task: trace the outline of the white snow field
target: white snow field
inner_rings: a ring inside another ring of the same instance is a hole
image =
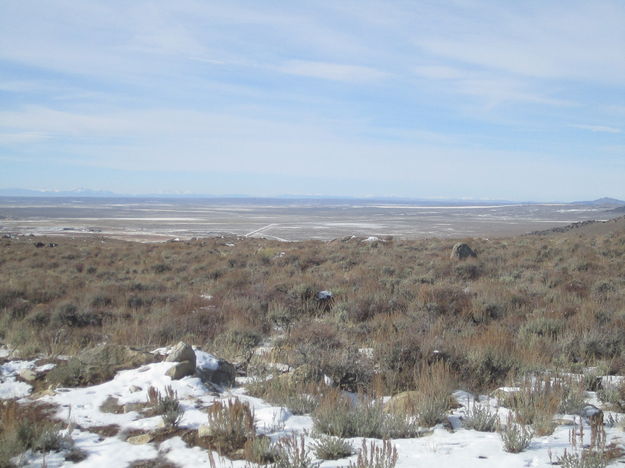
[[[244,386],[228,389],[219,394],[205,386],[198,377],[187,377],[173,381],[164,373],[176,363],[161,362],[119,372],[112,380],[99,385],[83,388],[57,388],[54,393],[40,397],[39,401],[58,405],[58,418],[69,423],[68,430],[77,447],[87,453],[87,458],[77,463],[65,461],[62,453],[35,454],[27,453],[15,460],[27,467],[70,467],[99,468],[123,467],[140,460],[160,459],[184,468],[210,466],[209,451],[198,447],[188,447],[180,437],[174,437],[159,443],[132,444],[123,440],[123,433],[157,429],[161,424],[161,416],[147,417],[135,411],[118,414],[101,412],[100,406],[109,397],[115,397],[120,404],[146,402],[148,387],[153,386],[162,392],[169,385],[176,391],[185,412],[180,424],[182,428],[195,429],[207,422],[206,408],[215,401],[236,398],[250,403],[255,415],[257,432],[268,436],[274,441],[294,433],[303,434],[308,445],[312,440],[313,419],[309,416],[294,416],[286,409],[246,395]],[[552,435],[533,439],[528,449],[518,454],[506,453],[499,435],[462,428],[462,420],[474,398],[464,391],[457,391],[454,395],[461,407],[449,413],[452,430],[441,425],[434,428],[431,434],[419,438],[391,440],[399,455],[397,468],[439,467],[452,468],[546,467],[567,449],[571,451],[569,435],[572,426],[558,426]],[[33,361],[12,361],[0,366],[0,399],[22,397],[22,402],[30,401],[28,385],[17,381],[15,377],[20,368],[34,367]],[[619,423],[606,428],[607,442],[622,444],[623,428]],[[117,425],[121,429],[118,435],[108,437],[89,432],[90,427]],[[217,359],[207,353],[196,350],[198,367],[214,368]],[[212,456],[218,467],[234,468],[254,465],[223,459],[213,452]],[[320,468],[346,467],[357,458],[354,454],[351,458],[321,462]],[[476,404],[496,408],[496,398],[482,396]],[[585,443],[589,443],[591,430],[584,422]],[[594,393],[588,392],[588,402],[600,405]],[[356,449],[361,447],[362,439],[354,437],[351,441]],[[500,416],[504,421],[508,410],[499,407]],[[605,411],[605,417],[618,419],[619,415]],[[578,416],[558,415],[563,418],[580,420]],[[162,354],[168,350],[156,350]]]

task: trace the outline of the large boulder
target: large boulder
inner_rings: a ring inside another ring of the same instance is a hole
[[[166,374],[173,379],[177,380],[194,374],[196,370],[196,356],[195,352],[191,346],[183,342],[179,342],[169,353],[165,360],[167,362],[175,362],[176,364],[167,371]]]
[[[156,362],[156,357],[151,353],[126,346],[105,343],[86,350],[77,356],[78,360],[85,365],[104,366],[117,370],[129,369],[139,367],[146,364]]]
[[[474,258],[478,256],[475,251],[466,243],[457,243],[453,246],[450,258],[453,260],[463,260],[472,257]]]
[[[416,411],[418,402],[422,395],[417,391],[405,391],[392,396],[390,399],[384,406],[384,408],[387,412],[395,414],[414,414]]]
[[[167,362],[180,362],[187,361],[191,362],[195,367],[196,363],[196,354],[191,346],[183,342],[179,342],[169,353],[165,360]]]
[[[189,376],[194,374],[196,370],[195,364],[190,361],[182,361],[180,362],[176,362],[171,368],[166,371],[166,375],[174,380],[178,380],[184,377]]]

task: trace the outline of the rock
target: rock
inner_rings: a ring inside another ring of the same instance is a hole
[[[397,414],[414,414],[416,411],[418,399],[422,397],[418,391],[405,391],[392,396],[391,398],[384,406],[384,408],[387,412]]]
[[[149,443],[154,439],[153,435],[149,433],[145,433],[147,434],[142,434],[134,436],[129,437],[126,439],[126,443],[127,442],[134,445],[141,445]]]
[[[123,411],[124,413],[128,413],[133,411],[137,412],[141,412],[146,406],[146,404],[144,403],[128,403],[123,405]]]
[[[35,400],[48,396],[52,396],[56,395],[56,393],[53,389],[49,388],[44,390],[34,393],[30,395],[31,399]]]
[[[85,351],[76,358],[86,367],[85,371],[91,374],[96,374],[100,377],[99,381],[110,380],[116,372],[120,370],[135,368],[150,363],[155,362],[156,358],[153,354],[135,349],[125,346],[105,343]]]
[[[319,306],[326,311],[326,312],[330,310],[334,303],[333,292],[326,290],[316,292],[315,299],[318,305]]]
[[[554,424],[558,426],[574,426],[577,424],[574,420],[566,418],[555,418],[553,421]]]
[[[122,370],[135,368],[150,363],[155,362],[156,358],[153,354],[135,349],[125,346],[105,343],[86,350],[75,357],[73,365],[77,367],[80,371],[80,384],[85,385],[97,384],[112,379],[117,372]],[[58,373],[60,366],[59,369],[55,369]]]
[[[35,381],[38,377],[38,376],[32,369],[24,368],[26,369],[22,369],[18,372],[18,376],[23,380],[27,382],[31,382]]]
[[[196,356],[193,348],[189,345],[183,342],[179,342],[172,350],[164,361],[169,362],[178,362],[187,361],[193,364],[195,371],[196,360]]]
[[[112,396],[108,396],[102,403],[99,408],[102,413],[121,414],[125,412],[123,406],[119,404],[119,400]]]
[[[178,380],[184,377],[189,376],[194,374],[196,369],[195,362],[186,361],[178,362],[166,372],[166,375],[174,380]]]
[[[213,430],[211,426],[209,425],[200,425],[198,429],[198,431],[197,436],[200,438],[209,437],[213,435]]]
[[[325,290],[323,290],[316,293],[316,299],[320,301],[326,300],[330,300],[333,298],[333,294],[331,291]]]
[[[475,258],[477,255],[475,251],[466,243],[457,243],[453,246],[450,258],[453,260],[463,260],[471,257]]]
[[[585,420],[592,426],[603,425],[603,419],[604,415],[602,410],[591,404],[587,404],[580,412],[580,416]]]
[[[237,372],[235,366],[227,361],[222,359],[218,359],[218,364],[216,369],[199,369],[198,374],[203,382],[223,387],[230,387],[234,385]]]
[[[417,414],[419,403],[424,397],[422,393],[418,391],[412,390],[410,391],[404,391],[393,396],[384,406],[385,411],[390,413],[402,415],[409,414]],[[452,395],[448,395],[445,405],[447,410],[463,407]]]

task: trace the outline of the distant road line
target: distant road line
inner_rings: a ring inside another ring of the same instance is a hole
[[[249,237],[255,234],[259,233],[272,227],[277,226],[277,224],[270,224],[265,226],[251,232],[247,234],[245,234],[245,237]]]

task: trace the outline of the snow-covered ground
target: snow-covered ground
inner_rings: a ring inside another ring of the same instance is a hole
[[[196,429],[207,422],[206,408],[217,400],[227,400],[235,397],[248,402],[254,411],[257,431],[268,436],[275,441],[292,433],[305,434],[307,444],[313,440],[310,436],[313,426],[312,417],[293,415],[286,409],[246,395],[244,387],[229,389],[219,394],[208,388],[196,377],[186,377],[180,380],[172,380],[164,374],[175,363],[161,362],[119,372],[111,381],[85,388],[57,388],[54,393],[40,397],[40,401],[57,405],[59,418],[68,423],[69,431],[76,447],[88,454],[85,460],[75,463],[65,461],[61,453],[45,454],[45,467],[83,467],[95,468],[124,467],[135,461],[161,458],[184,468],[209,466],[209,451],[196,447],[188,447],[178,435],[160,443],[133,444],[124,440],[124,434],[156,430],[161,424],[160,416],[147,417],[138,411],[116,414],[101,411],[101,404],[112,396],[121,405],[147,402],[147,388],[153,386],[162,392],[170,385],[176,393],[185,412],[179,426],[189,429]],[[545,467],[570,448],[569,437],[571,426],[558,426],[552,435],[534,438],[527,450],[518,454],[505,453],[499,434],[469,430],[462,427],[462,419],[473,400],[469,394],[459,391],[453,394],[462,406],[450,413],[451,430],[437,425],[431,434],[420,438],[393,440],[399,455],[398,468],[431,467],[464,467],[468,468],[507,467]],[[0,398],[24,397],[22,401],[28,401],[30,390],[28,385],[15,379],[20,369],[36,367],[33,361],[12,361],[0,366]],[[214,369],[217,361],[209,354],[196,350],[197,366]],[[606,427],[607,442],[622,443],[623,427]],[[109,437],[90,432],[90,429],[110,425],[119,426],[119,433]],[[44,463],[41,455],[27,454],[21,458],[24,466],[39,467]],[[224,460],[214,453],[213,457],[219,467],[237,468],[245,466],[245,462]],[[323,462],[320,466],[324,468],[346,467],[353,458]],[[482,397],[478,404],[494,407],[496,401],[491,397]],[[362,439],[356,438],[351,440],[355,448],[360,448]],[[588,393],[589,401],[598,403],[594,394]],[[502,417],[508,411],[504,408],[498,408]],[[588,426],[584,432],[589,439],[591,431]],[[573,419],[572,415],[560,415],[557,417]]]
[[[30,369],[36,373],[43,372],[52,368],[55,364],[47,364],[40,366],[36,366],[34,361],[29,361],[18,360],[14,361],[10,361],[4,364],[0,365],[0,399],[20,398],[29,395],[33,387],[25,382],[21,381],[16,378],[20,371]]]

